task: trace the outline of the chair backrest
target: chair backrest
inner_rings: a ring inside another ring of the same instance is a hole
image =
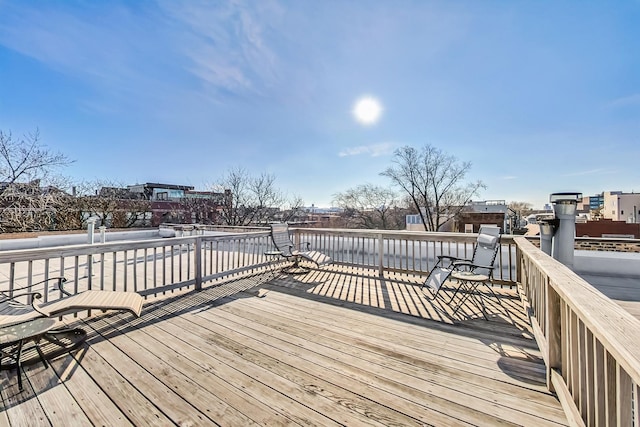
[[[272,240],[278,251],[282,252],[283,256],[291,256],[294,245],[290,237],[288,226],[288,224],[284,223],[279,223],[277,224],[271,224],[271,236]]]
[[[497,253],[500,247],[500,228],[496,226],[481,226],[479,232],[471,262],[476,265],[490,266],[493,267]],[[492,269],[482,268],[474,269],[475,273],[491,276]]]
[[[429,275],[425,281],[423,285],[428,287],[432,289],[434,295],[437,294],[440,289],[447,280],[451,274],[453,270],[437,266],[430,271]]]

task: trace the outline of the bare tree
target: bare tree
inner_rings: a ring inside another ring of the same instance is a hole
[[[463,180],[471,167],[471,162],[460,162],[453,156],[447,154],[437,148],[427,144],[421,150],[408,146],[397,149],[394,154],[393,165],[380,174],[389,178],[392,182],[406,193],[419,213],[422,221],[427,231],[438,231],[442,225],[453,219],[480,189],[485,187],[481,181],[465,184]]]
[[[216,194],[212,192],[201,197],[191,196],[186,196],[180,199],[179,202],[174,204],[172,214],[173,218],[181,219],[181,222],[200,224],[216,224],[218,217],[218,209],[224,202],[224,196]]]
[[[73,162],[64,155],[60,153],[51,151],[40,143],[39,132],[37,129],[36,131],[19,139],[14,139],[11,132],[7,133],[0,131],[0,176],[4,187],[3,190],[11,184],[20,182],[24,183],[39,179],[41,183],[46,183],[51,174],[56,168],[68,165]]]
[[[0,132],[0,232],[15,232],[66,229],[66,225],[60,219],[65,217],[58,214],[58,209],[62,212],[69,202],[70,196],[62,190],[66,183],[58,175],[54,174],[55,169],[72,163],[65,155],[50,150],[40,143],[38,130],[20,139],[14,139],[11,132]]]
[[[531,203],[527,202],[523,202],[513,201],[508,203],[508,208],[515,212],[520,216],[525,216],[529,215],[532,211],[532,207]]]
[[[230,191],[230,195],[226,199],[221,212],[221,217],[226,225],[265,225],[279,214],[280,210],[286,203],[286,199],[281,192],[275,185],[275,175],[264,173],[257,176],[251,176],[245,168],[234,168],[229,170],[216,186]]]
[[[398,201],[399,197],[393,190],[371,184],[363,184],[334,195],[334,203],[343,209],[343,215],[347,220],[347,226],[351,228],[384,229],[396,229],[404,227],[404,216],[399,212],[406,212],[398,207]]]
[[[292,222],[299,221],[306,217],[306,213],[303,208],[304,208],[304,201],[301,197],[296,195],[297,196],[293,196],[284,208],[282,212],[282,222]]]

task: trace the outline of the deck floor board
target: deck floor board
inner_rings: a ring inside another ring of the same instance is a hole
[[[27,368],[24,392],[18,392],[14,371],[0,372],[2,403],[0,421],[12,426],[40,424],[197,425],[416,425],[506,425],[557,426],[568,424],[557,398],[546,390],[543,361],[514,290],[498,290],[502,304],[485,298],[490,320],[486,322],[473,304],[464,306],[456,316],[440,301],[431,301],[417,285],[421,278],[395,274],[380,278],[373,271],[331,266],[302,276],[279,276],[266,283],[263,276],[237,278],[197,292],[190,291],[148,301],[139,320],[121,312],[68,321],[87,330],[89,339],[80,349],[54,360],[50,369],[37,365]]]
[[[269,334],[269,331],[284,331],[297,337],[297,344],[301,347],[309,344],[309,336],[320,335],[331,340],[330,345],[316,351],[326,354],[328,360],[327,369],[335,369],[334,362],[341,361],[346,364],[365,365],[368,369],[367,375],[375,375],[380,378],[393,371],[402,379],[393,381],[399,384],[415,383],[423,380],[415,373],[424,374],[424,369],[416,369],[415,366],[434,359],[434,355],[444,353],[447,349],[434,349],[440,341],[436,338],[431,340],[427,345],[425,341],[414,341],[409,337],[403,345],[411,348],[400,347],[400,344],[388,345],[392,341],[385,337],[376,342],[377,347],[372,349],[372,344],[368,342],[363,344],[361,337],[366,330],[355,331],[346,323],[342,329],[318,320],[312,327],[313,320],[300,316],[287,316],[283,307],[276,311],[261,312],[258,307],[248,307],[240,312],[235,304],[225,304],[221,309],[207,315],[219,319],[224,316],[222,310],[238,314],[235,328],[240,328],[242,320],[246,320],[247,312],[252,311],[251,325],[262,334]],[[486,352],[477,351],[473,353],[450,355],[439,359],[434,373],[437,381],[430,377],[431,387],[439,386],[439,397],[451,390],[455,393],[469,389],[470,380],[478,376],[478,368],[490,369],[499,362],[497,357],[486,357]],[[527,373],[530,369],[539,368],[539,362],[521,361],[523,366],[509,367],[511,374],[518,370]],[[459,362],[473,367],[470,372],[452,368],[449,364]],[[533,402],[529,410],[537,411],[550,409],[544,406],[538,407],[537,402]],[[495,389],[480,389],[488,396],[498,391]],[[503,402],[503,405],[517,408],[519,401],[515,400],[509,404]],[[516,390],[512,389],[503,396],[507,401]],[[437,371],[449,369],[447,375],[438,375]],[[313,359],[308,362],[318,366],[321,362]],[[284,339],[292,340],[289,336],[279,334]],[[564,417],[559,411],[554,418]],[[469,394],[468,399],[473,400],[477,397]],[[543,372],[538,372],[538,380]],[[280,316],[284,320],[275,320]],[[485,405],[491,402],[485,399]],[[272,333],[270,338],[278,334]],[[330,318],[322,316],[323,320]],[[454,382],[457,387],[451,387]],[[240,318],[242,312],[246,313]]]

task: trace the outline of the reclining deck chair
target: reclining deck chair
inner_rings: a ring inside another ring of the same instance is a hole
[[[469,297],[474,305],[480,309],[484,318],[488,320],[484,303],[477,290],[479,286],[484,284],[496,300],[502,305],[492,288],[493,272],[495,265],[496,256],[500,248],[500,228],[495,226],[481,226],[471,260],[448,255],[440,255],[436,264],[423,284],[422,288],[426,287],[430,290],[432,300],[436,299],[446,281],[451,277],[456,282],[454,292],[446,302],[453,310],[454,315]],[[465,294],[454,302],[454,298],[461,291]]]
[[[52,358],[78,347],[84,340],[86,333],[80,328],[55,327],[55,317],[90,309],[127,311],[139,318],[144,300],[138,293],[125,292],[90,290],[74,294],[68,292],[63,288],[64,276],[48,279],[26,287],[12,289],[11,294],[0,290],[0,368],[9,369],[15,367],[18,372],[18,387],[22,391],[22,382],[21,373],[23,364],[21,360],[23,345],[25,341],[33,340],[39,358],[47,368],[44,354],[39,344],[41,337],[57,348],[47,356]],[[57,288],[64,297],[58,300],[42,303],[37,302],[42,296],[41,292],[31,290],[40,285],[45,285],[54,279],[57,283]],[[27,297],[32,303],[18,302],[18,297]],[[6,358],[14,362],[7,364],[2,361]],[[42,319],[51,319],[52,321],[44,323]],[[22,293],[13,293],[16,291],[26,291]],[[37,334],[30,333],[29,330],[36,332]]]
[[[41,303],[36,302],[43,296],[40,291],[29,291],[19,294],[8,294],[4,291],[0,291],[0,327],[9,326],[42,317],[56,317],[89,309],[98,309],[104,312],[108,310],[128,311],[139,317],[144,301],[143,297],[136,293],[130,292],[95,290],[89,290],[74,294],[65,290],[63,285],[67,280],[63,277],[55,277],[26,287],[14,288],[11,292],[33,289],[39,285],[52,281],[57,281],[54,290],[58,290],[65,296],[57,300]],[[17,298],[26,296],[31,298],[31,304],[18,303]]]
[[[316,264],[318,267],[332,263],[333,261],[330,257],[320,252],[312,250],[309,242],[302,242],[297,249],[292,241],[289,233],[288,224],[285,223],[271,224],[271,237],[275,246],[282,256],[287,259],[293,260],[293,264],[282,271],[291,274],[304,274],[309,272],[309,268],[300,266],[300,261],[303,260]]]

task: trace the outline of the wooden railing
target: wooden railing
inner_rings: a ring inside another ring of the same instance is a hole
[[[199,234],[182,237],[87,245],[77,245],[36,249],[3,251],[0,257],[0,289],[11,291],[15,287],[30,286],[50,277],[64,276],[68,279],[67,289],[75,293],[89,289],[134,291],[144,295],[164,294],[177,288],[200,288],[203,284],[232,275],[264,269],[269,261],[263,253],[273,249],[268,229],[251,228],[256,231],[218,235]],[[447,254],[471,258],[476,236],[453,233],[434,233],[317,229],[293,229],[294,240],[310,242],[313,248],[327,253],[338,263],[378,269],[381,275],[384,271],[425,274],[433,267],[437,255]],[[513,285],[516,279],[515,247],[511,238],[504,238],[498,259],[497,280]],[[51,294],[48,289],[32,289],[42,292],[45,301],[59,297],[59,293]]]
[[[547,366],[547,381],[549,389],[556,392],[574,424],[611,426],[616,425],[639,426],[640,342],[640,322],[568,269],[543,253],[523,237],[502,236],[495,277],[502,283],[520,286],[522,296],[530,315],[535,335]],[[0,256],[0,289],[7,290],[36,283],[49,277],[64,276],[69,280],[68,289],[74,293],[89,289],[125,290],[151,296],[183,288],[196,289],[230,276],[263,271],[270,264],[264,253],[273,249],[268,229],[220,235],[201,234],[187,237],[26,250],[3,251]],[[308,241],[312,248],[326,253],[338,263],[377,270],[379,274],[391,272],[426,275],[441,253],[470,258],[477,238],[472,234],[408,232],[369,230],[345,230],[292,228],[293,239],[298,242]],[[45,300],[58,298],[58,294],[42,289],[32,289],[43,292]]]
[[[326,254],[339,263],[369,268],[378,269],[380,274],[385,271],[390,271],[426,275],[433,267],[437,261],[437,256],[442,254],[456,256],[462,258],[471,258],[477,238],[477,234],[449,233],[431,233],[402,231],[298,228],[293,230],[296,243],[309,242],[312,248]],[[496,259],[496,267],[494,274],[496,281],[503,284],[515,285],[516,279],[515,245],[512,236],[502,236],[501,247]]]
[[[639,402],[640,382],[640,322],[634,317],[567,268],[539,250],[524,238],[516,236],[517,253],[521,291],[530,315],[536,338],[547,366],[547,382],[549,389],[556,392],[570,418],[576,425],[603,426],[640,426]]]
[[[196,236],[87,245],[78,245],[38,249],[3,251],[0,257],[0,289],[11,292],[13,288],[32,285],[51,277],[64,276],[68,281],[66,289],[74,293],[89,289],[133,291],[145,295],[155,295],[179,288],[200,288],[204,283],[232,275],[263,269],[268,262],[263,253],[272,247],[268,232],[233,234],[219,236]],[[41,292],[45,301],[59,297],[59,293],[51,293],[49,289],[31,289]]]

